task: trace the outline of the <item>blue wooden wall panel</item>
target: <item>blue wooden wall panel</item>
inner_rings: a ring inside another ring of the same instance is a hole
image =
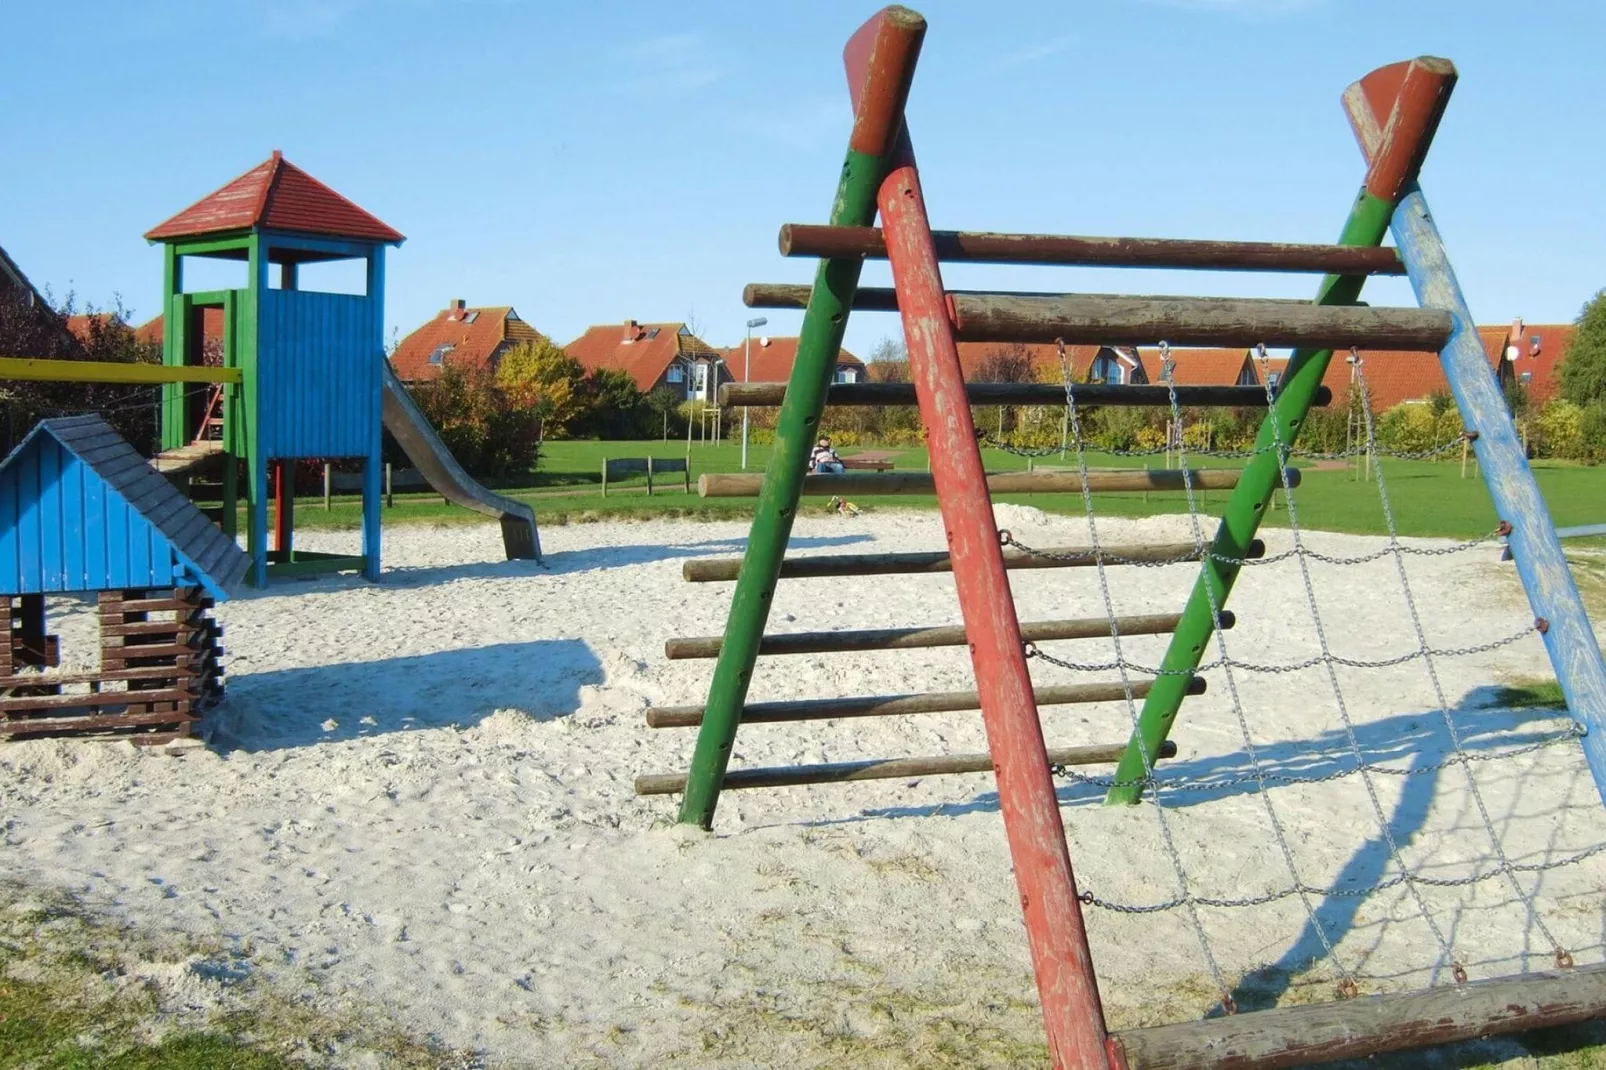
[[[372,400],[380,391],[379,360],[382,354],[382,337],[375,331],[371,300],[363,296],[287,290],[267,290],[259,294],[258,373],[263,454],[270,457],[364,457],[371,454],[380,431]]]
[[[108,587],[108,556],[107,491],[105,486],[98,478],[85,478],[83,492],[84,568],[86,580],[85,589],[99,590]]]
[[[61,490],[61,472],[65,459],[64,450],[53,444],[39,451],[38,479],[39,483],[38,502],[41,585],[46,589],[57,590],[64,589],[67,581],[64,570],[62,513],[64,507]]]
[[[85,523],[86,510],[85,475],[87,466],[76,457],[68,453],[63,459],[60,476],[61,495],[64,507],[60,520],[62,535],[62,567],[65,585],[83,590],[89,586],[86,566],[88,532]]]
[[[20,564],[21,580],[20,593],[36,593],[44,589],[41,585],[40,531],[38,489],[38,450],[36,449],[18,465],[18,484],[19,506],[18,529],[20,544]],[[53,442],[45,444],[53,449],[57,448]]]
[[[21,571],[18,529],[18,506],[17,481],[12,473],[8,473],[0,479],[0,593],[18,591]]]

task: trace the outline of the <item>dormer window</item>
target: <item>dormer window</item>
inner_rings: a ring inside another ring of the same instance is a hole
[[[444,343],[437,346],[431,353],[428,359],[428,363],[432,365],[438,365],[442,364],[446,356],[455,349],[455,345],[450,343]]]

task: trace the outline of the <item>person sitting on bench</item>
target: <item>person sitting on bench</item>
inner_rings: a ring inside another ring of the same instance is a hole
[[[844,474],[845,466],[831,447],[831,439],[827,436],[821,436],[810,457],[810,470],[817,474]]]

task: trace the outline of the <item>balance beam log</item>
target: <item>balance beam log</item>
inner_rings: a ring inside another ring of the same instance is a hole
[[[964,626],[941,626],[769,634],[761,638],[759,655],[778,655],[936,648],[967,645],[968,637]],[[1109,619],[1097,617],[1020,623],[1021,639],[1030,642],[1106,637],[1113,633]],[[722,636],[671,638],[665,644],[665,658],[676,660],[717,657],[722,644]],[[1115,625],[1121,635],[1167,634],[1175,629],[1181,614],[1155,614],[1118,617]],[[1223,627],[1231,628],[1236,620],[1229,611],[1221,613]]]
[[[827,555],[785,559],[779,578],[793,579],[902,574],[935,574],[952,572],[951,559],[947,551]],[[1087,567],[1099,564],[1101,556],[1105,565],[1164,562],[1196,562],[1202,554],[1195,542],[1139,545],[1105,545],[1098,554],[1089,546],[1049,547],[1031,555],[1013,547],[1003,549],[1006,570],[1050,568]],[[683,563],[683,578],[689,582],[735,581],[742,563],[742,558],[691,559]],[[1253,559],[1265,556],[1265,542],[1253,539],[1245,557]]]
[[[789,786],[969,773],[989,772],[994,768],[991,754],[979,753],[779,767],[760,767],[727,771],[721,787],[725,790]],[[1124,749],[1125,743],[1081,746],[1048,750],[1048,761],[1054,765],[1088,765],[1118,761]],[[636,778],[635,789],[637,795],[673,794],[684,790],[687,777],[683,774],[644,774]],[[1175,744],[1169,743],[1160,756],[1165,759],[1175,755]]]
[[[1267,390],[1258,386],[1195,386],[1072,384],[1071,392],[1077,406],[1171,407],[1174,388],[1177,405],[1184,407],[1267,407]],[[1066,406],[1066,387],[1050,383],[967,383],[966,397],[972,405]],[[913,383],[835,383],[828,388],[827,405],[854,407],[915,406],[916,400]],[[718,394],[721,406],[776,407],[783,403],[787,386],[786,382],[723,383]],[[1331,403],[1331,390],[1320,386],[1315,403],[1324,406]]]
[[[1376,1054],[1564,1025],[1606,1017],[1606,964],[1484,980],[1414,992],[1377,995],[1322,1004],[1282,1007],[1184,1023],[1112,1033],[1113,1046],[1123,1054],[1126,1070],[1266,1070],[1346,1059],[1363,1059]]]
[[[1438,309],[1329,306],[1248,299],[1218,299],[1076,295],[1022,297],[1003,294],[974,295],[956,294],[951,299],[956,334],[962,340],[1013,343],[1047,343],[1061,339],[1068,344],[1134,345],[1167,342],[1176,346],[1266,346],[1345,350],[1353,346],[1368,349],[1437,352],[1451,335],[1451,315]]]
[[[1183,470],[1176,469],[1091,471],[1086,481],[1089,491],[1099,492],[1182,491],[1190,483],[1195,490],[1230,489],[1236,485],[1240,472],[1236,469],[1193,469],[1185,479]],[[803,495],[872,496],[935,494],[934,482],[931,473],[848,473],[837,475],[809,475],[803,480]],[[995,473],[987,475],[987,487],[991,494],[1078,493],[1084,489],[1080,472],[1035,471]],[[708,473],[698,478],[700,497],[757,497],[765,475],[760,473]],[[1299,470],[1288,470],[1290,485],[1299,486]]]
[[[1341,275],[1404,275],[1404,267],[1395,249],[1388,248],[1266,242],[1075,236],[949,231],[932,231],[939,261],[1218,270],[1306,272]],[[781,226],[778,243],[782,256],[832,259],[856,256],[883,259],[887,256],[883,232],[878,228],[788,224]]]
[[[776,723],[872,716],[893,716],[978,710],[980,699],[976,690],[932,693],[750,703],[743,710],[742,723]],[[1039,686],[1033,689],[1034,703],[1041,708],[1045,706],[1124,701],[1129,693],[1120,682]],[[702,722],[703,705],[648,708],[645,722],[652,728],[698,727]],[[1130,697],[1144,698],[1153,684],[1147,680],[1131,682]],[[1207,685],[1204,678],[1196,676],[1189,680],[1188,695],[1204,694]]]

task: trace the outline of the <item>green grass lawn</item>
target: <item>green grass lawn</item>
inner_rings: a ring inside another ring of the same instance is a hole
[[[608,457],[685,458],[685,441],[634,442],[557,441],[546,444],[540,468],[529,480],[499,489],[534,506],[542,525],[599,519],[690,516],[712,519],[751,516],[750,499],[704,498],[683,493],[677,472],[659,475],[654,496],[646,496],[644,475],[611,483],[607,498],[601,495],[601,462]],[[1481,478],[1461,478],[1459,461],[1432,462],[1384,460],[1382,465],[1399,531],[1404,535],[1466,538],[1488,533],[1497,521]],[[1383,534],[1385,522],[1375,483],[1360,478],[1354,469],[1319,469],[1305,462],[1295,501],[1300,524],[1318,529],[1363,534]],[[1533,468],[1558,526],[1606,522],[1606,469],[1542,460]],[[479,523],[480,515],[449,505],[432,492],[397,493],[394,507],[386,510],[385,522]],[[1180,492],[1099,494],[1096,503],[1100,515],[1135,517],[1182,512],[1187,508]],[[361,514],[356,496],[337,496],[327,512],[316,499],[303,501],[296,515],[299,528],[348,528],[357,526]],[[693,443],[690,454],[693,481],[703,473],[740,471],[740,445]],[[1080,515],[1085,507],[1079,494],[1001,496],[1002,501],[1030,504],[1051,513]],[[860,509],[935,509],[933,495],[857,499]],[[888,448],[898,471],[925,471],[928,465],[925,448]],[[1159,460],[1088,454],[1088,465],[1099,468],[1159,466]],[[1002,451],[987,449],[982,454],[989,471],[1022,470],[1027,461]],[[1228,491],[1199,493],[1198,502],[1203,511],[1220,511]],[[769,456],[769,446],[753,445],[749,451],[749,471],[761,471]],[[1279,493],[1277,509],[1266,518],[1270,526],[1287,526],[1288,513]],[[824,497],[805,499],[803,512],[824,512]],[[1209,467],[1235,466],[1238,461],[1210,459]],[[1063,462],[1051,456],[1043,464],[1074,465],[1074,456]],[[849,457],[861,449],[848,447],[839,451]]]

